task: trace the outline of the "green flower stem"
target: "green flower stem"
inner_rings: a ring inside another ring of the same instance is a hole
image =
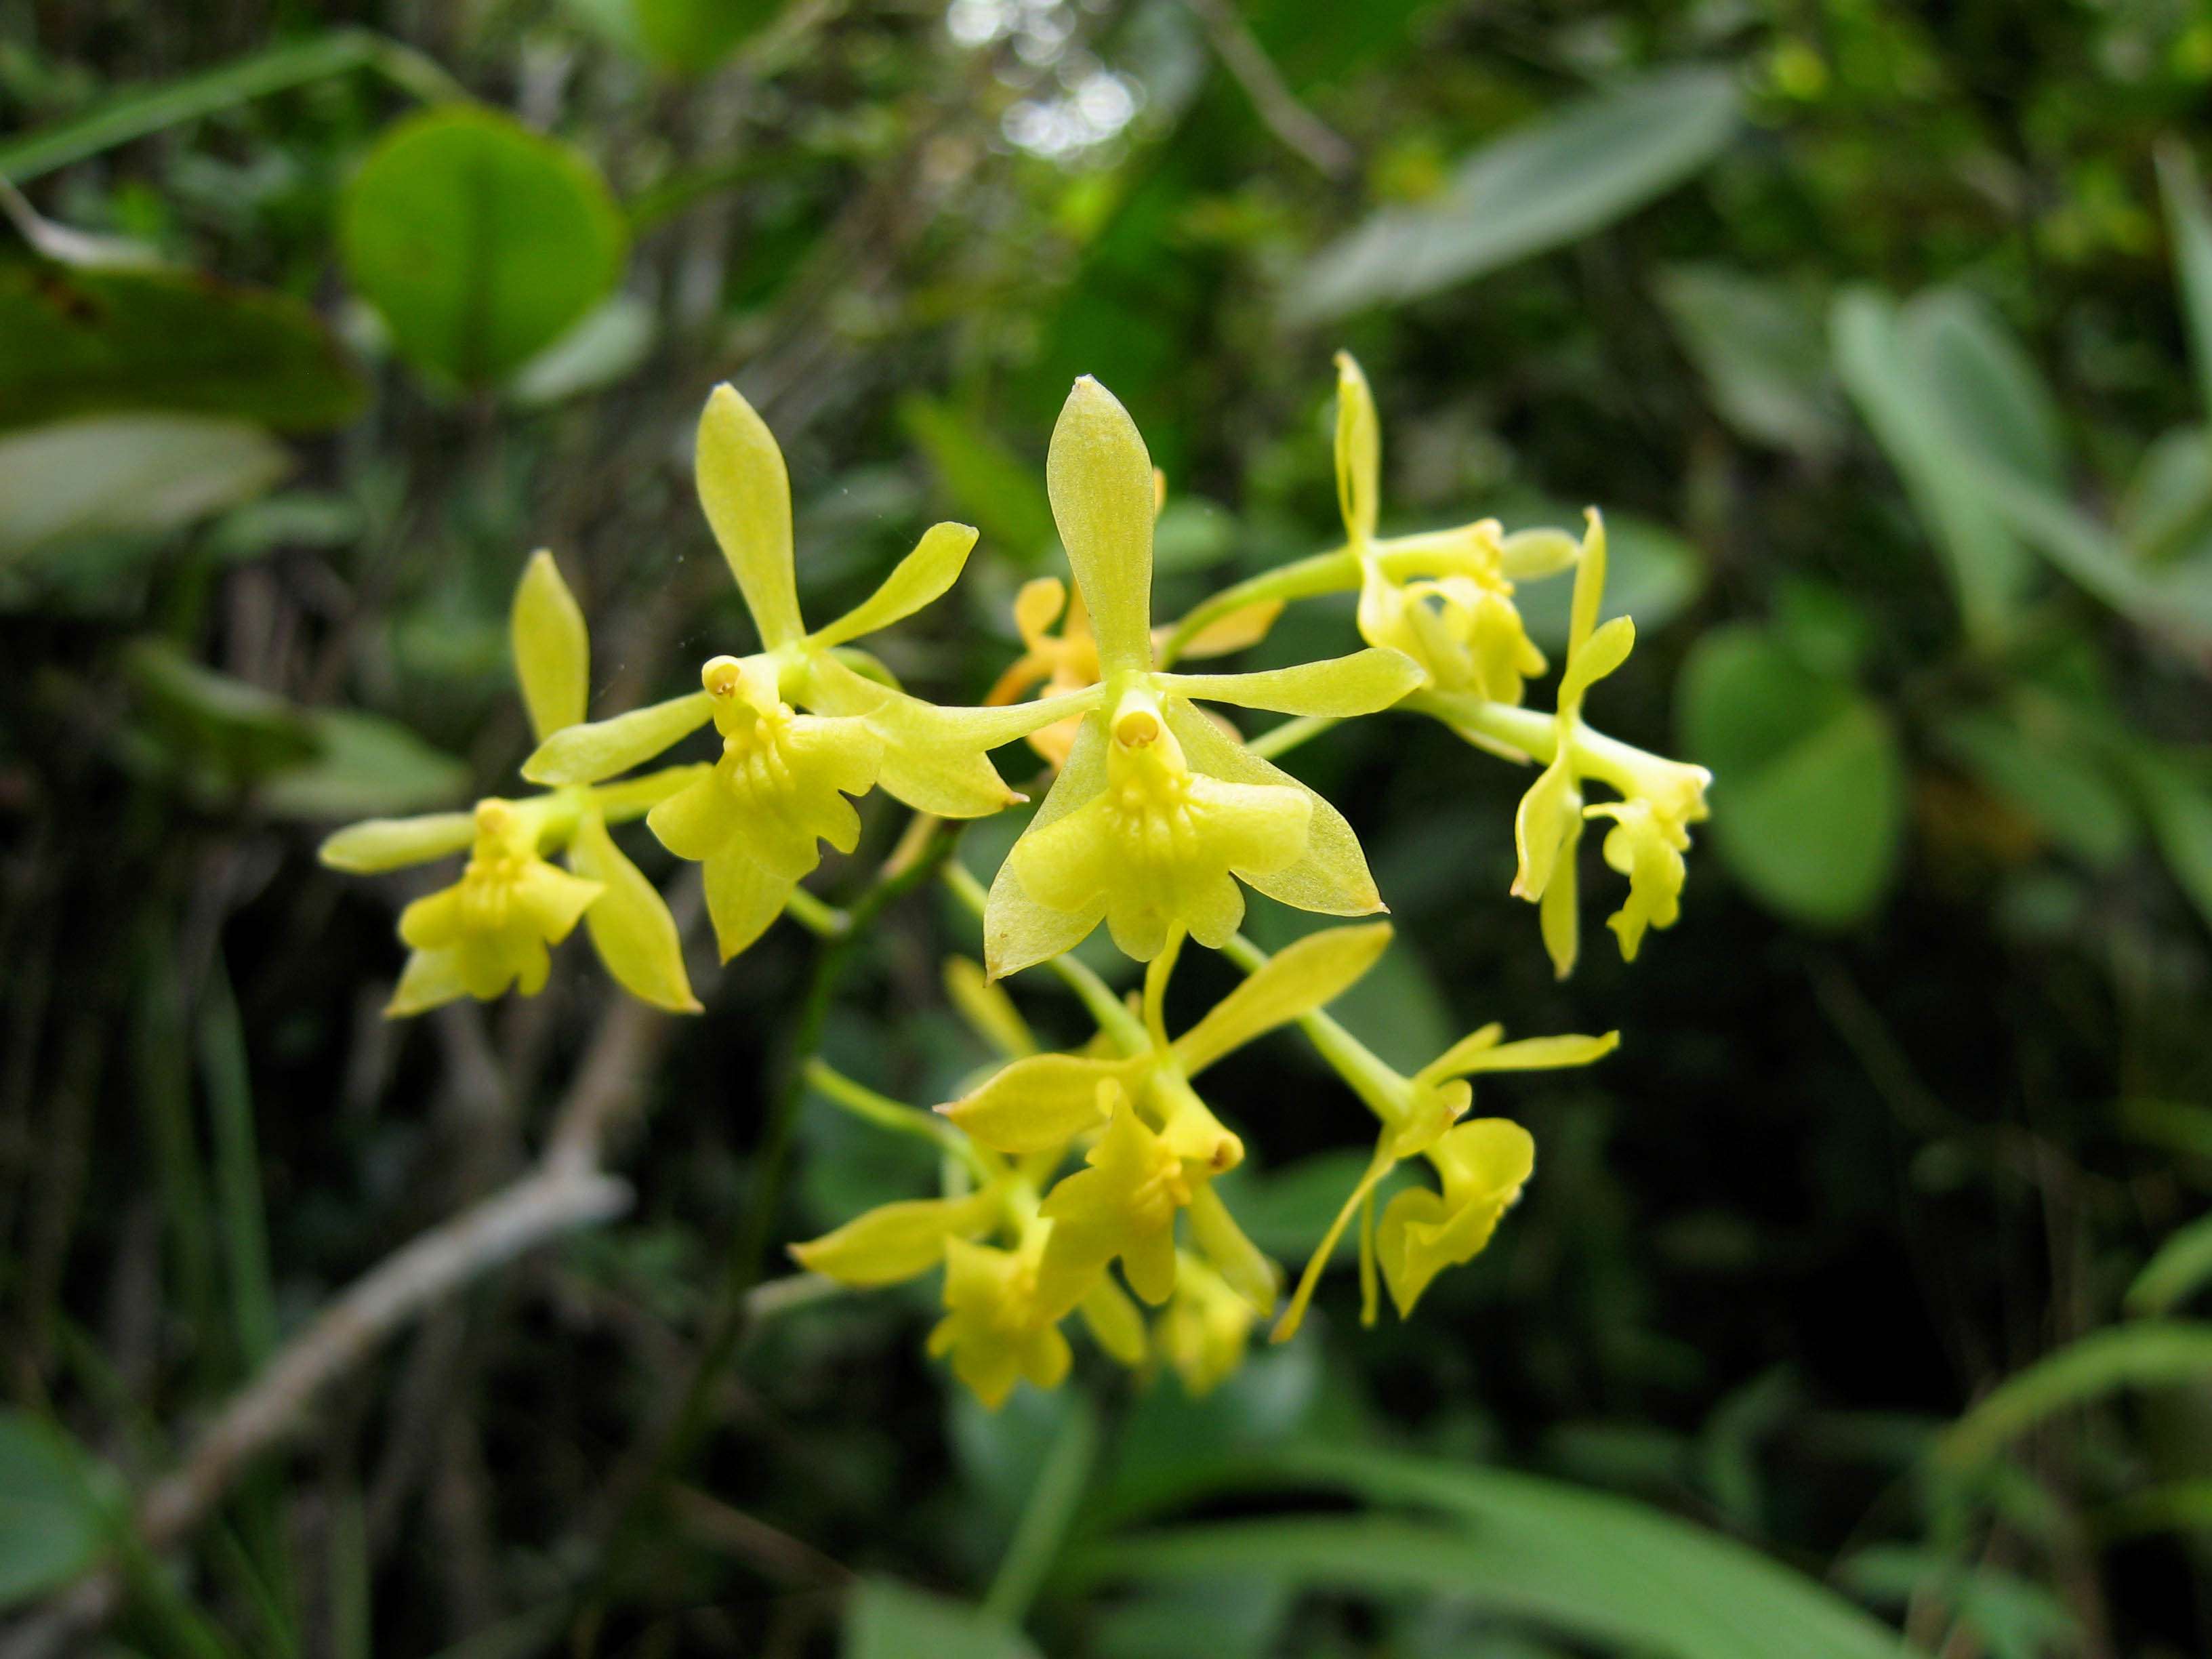
[[[1272,759],[1290,750],[1341,723],[1340,717],[1309,715],[1289,719],[1244,744],[1249,752],[1260,757]]]
[[[626,823],[643,817],[659,804],[691,784],[712,769],[707,762],[666,768],[631,779],[588,787],[588,793],[610,824]]]
[[[1301,1016],[1298,1022],[1312,1045],[1387,1127],[1398,1127],[1411,1113],[1410,1088],[1407,1081],[1326,1012],[1317,1010]],[[1270,957],[1239,933],[1223,946],[1223,953],[1249,975],[1267,963]]]
[[[1048,959],[1044,964],[1074,991],[1100,1028],[1130,1055],[1151,1051],[1151,1040],[1143,1024],[1093,971],[1072,956],[1066,954]],[[945,862],[944,882],[968,909],[980,920],[985,914],[988,896],[974,875],[956,860]]]
[[[1559,720],[1555,714],[1487,700],[1469,693],[1424,690],[1409,695],[1398,708],[1432,715],[1457,729],[1464,729],[1526,754],[1540,763],[1550,763],[1558,752]],[[1580,774],[1601,781],[1627,797],[1644,793],[1642,780],[1656,758],[1646,751],[1590,727],[1576,718],[1571,741]]]
[[[1202,601],[1175,625],[1158,650],[1159,667],[1170,667],[1202,630],[1240,609],[1269,600],[1291,601],[1358,589],[1363,574],[1358,553],[1347,545],[1295,560],[1232,585]],[[1371,545],[1385,573],[1396,579],[1451,569],[1463,564],[1467,532],[1460,528],[1376,539]]]
[[[1032,1605],[1057,1556],[1082,1500],[1096,1463],[1100,1438],[1097,1417],[1086,1395],[1071,1389],[1066,1415],[1044,1459],[1006,1553],[982,1603],[985,1613],[1012,1627],[1018,1626]]]
[[[844,911],[824,902],[804,888],[795,886],[785,902],[785,911],[791,918],[816,936],[827,939],[840,937],[851,929],[851,919]]]
[[[648,1473],[617,1515],[595,1577],[581,1601],[574,1647],[579,1653],[592,1650],[610,1592],[630,1564],[649,1507],[690,1458],[711,1425],[723,1375],[736,1358],[751,1324],[750,1291],[760,1283],[777,1220],[797,1116],[810,1083],[807,1064],[818,1050],[833,998],[859,944],[882,913],[933,876],[950,858],[959,826],[939,824],[921,849],[894,873],[881,875],[850,908],[848,927],[822,942],[806,995],[797,1014],[786,1079],[772,1098],[754,1164],[752,1193],[723,1254],[720,1280],[706,1338],[679,1405],[647,1463]]]
[[[882,1095],[850,1079],[817,1057],[808,1060],[804,1068],[806,1082],[819,1094],[860,1119],[889,1131],[930,1141],[942,1152],[963,1163],[981,1181],[988,1181],[1000,1172],[986,1163],[973,1143],[945,1118]]]

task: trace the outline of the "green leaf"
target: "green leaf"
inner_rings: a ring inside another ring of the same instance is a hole
[[[1362,1449],[1306,1447],[1272,1453],[1263,1468],[1270,1484],[1340,1489],[1382,1505],[1441,1514],[1300,1516],[1192,1526],[1114,1540],[1085,1550],[1073,1565],[1085,1577],[1151,1579],[1260,1574],[1283,1576],[1302,1586],[1387,1594],[1442,1594],[1588,1643],[1683,1659],[1899,1659],[1904,1650],[1893,1633],[1830,1591],[1729,1540],[1650,1508],[1534,1477]]]
[[[420,812],[459,802],[468,792],[472,775],[465,763],[427,744],[407,728],[383,717],[341,709],[313,710],[306,718],[318,752],[304,763],[278,770],[262,785],[256,798],[262,809],[277,817],[318,821],[346,820]]]
[[[311,309],[289,295],[229,285],[200,273],[169,269],[86,267],[46,259],[15,258],[0,261],[0,337],[9,343],[0,359],[0,429],[115,410],[168,410],[240,418],[287,430],[322,430],[352,419],[365,398],[362,380]]]
[[[2212,1381],[2212,1324],[2146,1321],[2098,1331],[2036,1362],[2007,1379],[1942,1434],[1935,1454],[1939,1463],[1956,1468],[1978,1464],[1996,1454],[2010,1439],[2055,1413],[2124,1389]]]
[[[459,88],[434,61],[395,41],[360,28],[341,27],[268,48],[198,74],[149,87],[134,87],[68,120],[0,143],[0,176],[20,185],[67,164],[143,137],[289,88],[360,69],[372,70],[416,96],[434,98],[462,96]]]
[[[1827,348],[1818,318],[1784,284],[1715,265],[1668,267],[1659,274],[1657,294],[1686,353],[1706,380],[1719,413],[1744,436],[1774,447],[1815,456],[1830,454],[1842,442],[1843,414],[1830,374]]]
[[[506,392],[511,402],[526,407],[549,404],[613,385],[641,366],[653,346],[657,320],[651,306],[625,295],[617,295],[586,315],[580,322],[520,367],[509,383]]]
[[[701,76],[717,67],[742,41],[773,19],[782,8],[783,0],[629,0],[638,38],[659,67],[688,76]]]
[[[0,436],[0,568],[27,555],[58,550],[94,537],[121,533],[155,537],[258,496],[292,470],[292,455],[259,428],[240,422],[168,413],[83,417]]]
[[[1918,368],[1953,439],[2021,477],[2054,490],[2063,488],[2065,467],[2058,415],[2049,392],[2022,345],[1988,304],[1966,290],[1938,289],[1916,297],[1905,307],[1900,340],[1909,357]]]
[[[1563,112],[1510,132],[1466,159],[1444,191],[1431,204],[1386,209],[1316,256],[1285,296],[1285,313],[1296,322],[1311,323],[1381,304],[1423,297],[1593,233],[1644,204],[1698,171],[1727,145],[1739,125],[1739,105],[1732,73],[1723,69],[1693,68],[1662,71],[1581,100]]]
[[[1039,468],[1024,463],[975,420],[954,405],[915,396],[900,404],[899,418],[908,437],[923,451],[956,510],[978,526],[988,546],[1026,568],[1041,565],[1043,553],[1057,546],[1057,533]]]
[[[2033,570],[2032,562],[2008,525],[1950,459],[1954,446],[1925,374],[1906,344],[1899,309],[1884,295],[1862,289],[1840,296],[1831,312],[1831,335],[1838,374],[1901,479],[1943,562],[1969,635],[1984,641],[1999,636],[2009,627]]]
[[[133,641],[125,650],[123,666],[172,754],[216,769],[226,782],[253,778],[311,759],[316,752],[316,737],[305,716],[285,699],[255,685],[199,665],[167,641],[149,638]]]
[[[1021,1633],[974,1607],[878,1577],[864,1577],[849,1591],[841,1651],[844,1659],[912,1659],[926,1654],[931,1659],[1037,1659],[1037,1651]]]
[[[58,1427],[26,1412],[0,1412],[0,1607],[13,1605],[68,1583],[90,1568],[102,1552],[106,1524],[91,1486],[89,1464],[80,1447]]]
[[[2188,150],[2177,142],[2160,146],[2156,157],[2159,184],[2169,229],[2190,348],[2197,381],[2200,410],[2212,418],[2212,214],[2208,214],[2202,185]]]
[[[384,317],[400,351],[420,368],[454,381],[477,385],[503,377],[556,342],[611,292],[621,276],[627,252],[627,225],[595,167],[574,149],[487,108],[449,106],[418,113],[388,130],[347,188],[340,206],[340,244],[350,282]]]
[[[2212,1280],[2212,1215],[2206,1215],[2169,1235],[2130,1285],[2124,1298],[2130,1313],[2143,1316],[2167,1314]]]
[[[1787,917],[1820,928],[1845,926],[1866,915],[1881,900],[1893,874],[1905,817],[1905,767],[1888,720],[1881,710],[1845,683],[1815,674],[1759,629],[1736,624],[1706,635],[1685,662],[1679,692],[1682,743],[1690,758],[1713,769],[1711,835],[1724,860],[1757,897]]]

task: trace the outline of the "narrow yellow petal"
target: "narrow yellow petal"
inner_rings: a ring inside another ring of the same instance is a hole
[[[446,812],[405,818],[367,820],[336,831],[319,848],[319,860],[328,867],[356,874],[376,873],[437,860],[466,849],[475,839],[475,819],[473,812]]]
[[[522,775],[532,781],[549,785],[597,783],[650,760],[712,719],[714,699],[703,690],[604,720],[566,727],[548,738],[523,763]]]
[[[592,943],[611,977],[641,1000],[673,1012],[696,1013],[702,1009],[689,984],[678,929],[662,896],[613,842],[599,813],[585,812],[568,849],[568,862],[577,874],[600,884],[604,891],[584,914]]]
[[[1228,703],[1303,716],[1346,717],[1371,714],[1389,707],[1421,685],[1426,678],[1419,664],[1397,650],[1370,648],[1345,656],[1281,669],[1222,674],[1161,673],[1157,678],[1163,686],[1186,698]]]
[[[932,526],[866,600],[811,636],[812,644],[826,649],[883,629],[926,606],[946,592],[958,577],[979,536],[975,527],[946,521]]]
[[[697,434],[696,481],[702,507],[766,646],[772,648],[800,638],[805,634],[796,599],[790,490],[785,460],[773,435],[750,404],[728,384],[715,387],[702,415]]]
[[[1091,377],[1077,380],[1055,424],[1047,463],[1048,495],[1079,588],[1089,612],[1102,664],[1108,670],[1150,668],[1154,484],[1151,460],[1134,423],[1119,401]]]
[[[1357,548],[1372,540],[1378,514],[1380,448],[1379,422],[1368,383],[1361,368],[1348,351],[1339,351],[1334,358],[1338,374],[1338,404],[1334,450],[1336,477],[1340,507],[1349,541]]]
[[[1327,929],[1304,937],[1278,953],[1231,992],[1172,1045],[1187,1076],[1194,1077],[1223,1056],[1269,1030],[1322,1007],[1362,976],[1380,957],[1393,935],[1389,923],[1376,923]]]
[[[549,551],[542,550],[533,554],[516,589],[510,614],[511,644],[518,679],[535,737],[541,742],[556,732],[583,720],[588,696],[589,647],[584,616]]]

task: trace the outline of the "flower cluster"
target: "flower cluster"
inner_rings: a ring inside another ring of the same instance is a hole
[[[1232,1372],[1261,1320],[1290,1336],[1355,1216],[1364,1318],[1375,1318],[1382,1286],[1407,1316],[1439,1272],[1479,1254],[1534,1171],[1534,1141],[1507,1119],[1469,1117],[1475,1073],[1586,1065],[1612,1049],[1617,1035],[1506,1041],[1486,1026],[1408,1077],[1390,1068],[1325,1011],[1389,946],[1386,922],[1323,928],[1268,958],[1240,935],[1249,891],[1325,916],[1367,917],[1385,908],[1352,828],[1334,805],[1267,757],[1334,722],[1395,708],[1436,719],[1476,747],[1540,769],[1516,816],[1516,895],[1540,905],[1542,937],[1562,976],[1577,954],[1577,852],[1586,820],[1609,819],[1603,857],[1629,884],[1613,927],[1625,958],[1677,916],[1690,825],[1705,817],[1705,773],[1612,739],[1584,722],[1583,700],[1633,645],[1630,619],[1601,620],[1607,544],[1594,510],[1581,538],[1547,528],[1509,534],[1494,520],[1395,538],[1378,535],[1379,423],[1358,365],[1340,356],[1336,462],[1344,544],[1234,585],[1164,627],[1152,617],[1153,522],[1164,487],[1127,410],[1094,380],[1078,380],[1053,432],[1047,490],[1074,581],[1032,580],[1014,605],[1023,650],[981,708],[940,707],[908,694],[857,643],[929,604],[956,581],[977,538],[966,526],[935,525],[862,605],[810,631],[797,604],[788,477],[769,428],[733,388],[718,387],[701,419],[696,459],[700,500],[759,634],[759,649],[706,660],[696,693],[587,723],[588,648],[581,615],[548,554],[531,560],[513,611],[515,666],[538,744],[520,769],[544,793],[480,801],[473,811],[353,825],[325,844],[326,863],[365,872],[469,852],[458,883],[406,907],[398,930],[411,951],[388,1012],[543,988],[551,947],[582,921],[608,972],[633,994],[670,1011],[697,1012],[670,909],[608,833],[638,817],[670,854],[697,865],[721,957],[745,950],[787,908],[804,914],[823,845],[850,854],[862,832],[855,802],[879,788],[927,818],[974,819],[1021,803],[988,756],[1024,738],[1050,767],[1050,787],[985,890],[956,862],[947,878],[980,915],[986,963],[949,972],[952,997],[1005,1060],[933,1115],[885,1099],[817,1065],[810,1074],[823,1096],[890,1128],[927,1135],[945,1151],[945,1190],[876,1208],[792,1252],[808,1270],[860,1286],[942,1272],[944,1314],[928,1344],[989,1405],[1024,1379],[1054,1387],[1073,1363],[1063,1325],[1078,1317],[1105,1354],[1133,1369],[1169,1365],[1196,1392]],[[1208,1066],[1268,1032],[1294,1024],[1379,1123],[1374,1155],[1285,1301],[1281,1272],[1245,1236],[1216,1187],[1246,1152],[1196,1086]],[[1361,650],[1254,672],[1188,672],[1180,663],[1257,644],[1288,602],[1355,592]],[[1082,998],[1097,1033],[1079,1052],[1041,1053],[996,981],[1042,963]],[[1572,623],[1553,712],[1524,708],[1528,683],[1547,670],[1514,604],[1515,584],[1573,570]],[[1170,978],[1188,943],[1224,952],[1247,975],[1210,1013],[1171,1038],[1164,1013]],[[1070,954],[1103,924],[1118,950],[1146,965],[1142,995],[1127,1005]],[[712,760],[639,770],[708,725],[720,744]],[[1293,717],[1249,744],[1221,705]],[[1377,1203],[1384,1177],[1417,1158],[1436,1176]]]

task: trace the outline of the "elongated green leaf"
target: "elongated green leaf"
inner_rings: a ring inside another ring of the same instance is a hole
[[[383,717],[343,709],[318,709],[306,715],[316,752],[309,761],[276,772],[261,786],[255,799],[263,810],[278,817],[325,821],[413,813],[458,803],[466,793],[471,775],[466,763],[428,744],[406,727]]]
[[[102,1548],[106,1528],[90,1486],[88,1463],[81,1449],[58,1428],[24,1412],[0,1412],[0,1607],[9,1606],[70,1581],[91,1566]]]
[[[1948,459],[1950,444],[1921,368],[1907,350],[1898,307],[1884,296],[1861,289],[1840,297],[1831,313],[1831,335],[1839,376],[1906,488],[1943,562],[1969,635],[1980,640],[1997,637],[2008,628],[2032,572],[2032,563],[2003,520]]]
[[[143,137],[284,89],[363,68],[375,70],[419,97],[459,97],[462,89],[432,59],[366,29],[341,27],[274,46],[191,76],[118,94],[78,116],[0,144],[0,176],[20,185],[67,164]]]
[[[2173,757],[2145,744],[2122,751],[2154,840],[2169,870],[2209,927],[2212,927],[2212,785]]]
[[[627,225],[598,172],[579,152],[487,108],[449,106],[421,112],[390,130],[362,165],[340,204],[340,242],[349,279],[388,322],[398,349],[419,367],[462,383],[478,384],[504,376],[556,341],[609,294],[620,276],[627,251]]]
[[[1055,545],[1057,534],[1042,478],[1035,466],[1025,465],[985,428],[953,405],[913,396],[901,403],[899,415],[904,430],[926,455],[957,510],[975,520],[993,550],[1027,568],[1038,564],[1043,553]]]
[[[1294,1517],[1188,1527],[1114,1540],[1083,1552],[1074,1565],[1085,1577],[1148,1578],[1273,1572],[1304,1585],[1378,1593],[1443,1593],[1584,1641],[1682,1659],[1899,1659],[1903,1649],[1893,1634],[1832,1592],[1726,1539],[1645,1506],[1533,1477],[1371,1450],[1305,1447],[1270,1455],[1266,1468],[1270,1481],[1340,1488],[1377,1504],[1443,1511],[1441,1518],[1414,1519],[1395,1514]]]
[[[1905,800],[1904,763],[1886,714],[1848,684],[1813,672],[1763,631],[1738,624],[1708,634],[1685,662],[1678,693],[1682,741],[1688,757],[1714,770],[1712,837],[1729,868],[1765,903],[1794,919],[1819,927],[1846,926],[1874,908],[1889,884],[1901,840]]]
[[[2157,173],[2184,307],[2184,317],[2198,386],[2200,410],[2212,419],[2212,213],[2208,213],[2202,184],[2189,151],[2177,142],[2161,147],[2157,155]]]
[[[1988,709],[1951,715],[1937,726],[1937,740],[1997,793],[2029,816],[2051,840],[2096,867],[2109,867],[2127,855],[2141,840],[2142,820],[2124,791],[2107,773],[2094,749],[2063,731],[2049,731]]]
[[[145,414],[84,417],[0,435],[0,568],[27,556],[51,550],[58,554],[88,538],[116,533],[157,536],[258,496],[292,469],[291,455],[259,428],[240,422],[183,415]]]
[[[2064,459],[2058,414],[2049,391],[2021,343],[1988,303],[1965,289],[1939,289],[1913,298],[1902,313],[1901,342],[1953,439],[2022,477],[2057,491],[2064,486]]]
[[[1376,305],[1430,295],[1599,230],[1681,182],[1710,161],[1732,138],[1739,121],[1738,96],[1728,70],[1703,68],[1663,71],[1587,99],[1559,115],[1512,131],[1468,157],[1441,197],[1419,207],[1387,209],[1316,256],[1285,297],[1285,312],[1296,322],[1314,322]]]
[[[2212,1214],[2184,1226],[2166,1238],[2127,1291],[2126,1304],[2130,1313],[2153,1316],[2166,1314],[2212,1281]]]
[[[1037,1659],[1036,1650],[1019,1632],[979,1608],[879,1577],[863,1578],[848,1595],[842,1650],[843,1659]]]
[[[2212,1323],[2147,1321],[2098,1331],[2015,1373],[1953,1425],[1937,1443],[1937,1461],[1955,1468],[1981,1462],[1999,1451],[2008,1441],[2054,1413],[2129,1388],[2212,1380]]]
[[[0,428],[15,428],[108,411],[163,410],[246,419],[286,430],[321,430],[352,418],[364,398],[363,384],[311,309],[287,295],[229,285],[198,272],[160,268],[91,268],[46,259],[9,258],[0,264]]]

